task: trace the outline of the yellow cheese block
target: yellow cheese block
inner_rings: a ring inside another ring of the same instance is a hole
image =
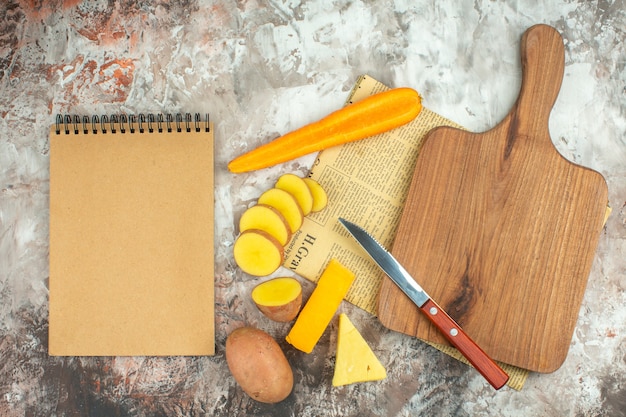
[[[301,351],[308,353],[312,351],[336,312],[341,302],[346,295],[355,277],[354,273],[348,269],[335,259],[331,259],[318,281],[316,287],[300,313],[289,333],[286,337],[286,341]]]
[[[341,314],[339,320],[339,329],[334,376],[332,382],[333,386],[339,386],[362,382],[381,380],[386,378],[386,371],[364,339],[345,314]]]

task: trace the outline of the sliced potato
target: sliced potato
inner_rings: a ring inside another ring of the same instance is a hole
[[[239,231],[242,232],[252,229],[263,230],[278,240],[281,245],[285,246],[291,237],[292,233],[288,223],[282,214],[276,208],[263,204],[258,204],[247,209],[241,216],[239,224]]]
[[[275,208],[283,215],[290,227],[291,232],[294,233],[302,226],[304,216],[300,207],[296,200],[289,192],[276,188],[272,188],[262,193],[258,200],[258,204],[265,204]]]
[[[312,212],[318,212],[325,208],[328,202],[328,198],[326,192],[322,186],[316,181],[310,178],[303,178],[303,180],[309,188],[313,198]]]
[[[311,212],[313,204],[313,197],[309,187],[307,185],[302,178],[294,174],[288,173],[280,176],[274,187],[287,191],[295,198],[299,205],[304,216],[308,215]]]
[[[240,234],[234,243],[233,252],[234,259],[238,266],[245,272],[251,275],[258,276],[266,276],[274,272],[282,265],[284,256],[283,246],[273,237],[269,234],[261,230],[251,229]]]
[[[298,280],[290,277],[279,277],[264,282],[256,286],[251,293],[251,297],[261,312],[270,319],[280,322],[288,322],[294,319],[299,312],[302,305],[302,287]]]

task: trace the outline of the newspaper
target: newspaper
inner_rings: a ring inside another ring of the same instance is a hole
[[[310,214],[285,249],[285,267],[315,283],[330,259],[334,257],[356,274],[356,278],[345,299],[373,315],[377,314],[378,296],[384,274],[377,268],[373,267],[371,261],[363,257],[360,248],[337,221],[338,217],[343,217],[362,226],[386,247],[391,247],[395,236],[423,138],[433,127],[442,126],[463,127],[427,109],[423,108],[415,120],[391,131],[360,141],[349,143],[324,150],[320,152],[308,176],[319,182],[328,194],[328,205],[324,211]],[[357,81],[346,104],[358,101],[368,96],[388,89],[386,85],[364,74]],[[521,391],[529,371],[506,364],[499,363],[510,376],[508,386]],[[453,347],[424,341],[441,351],[467,364],[467,360]]]

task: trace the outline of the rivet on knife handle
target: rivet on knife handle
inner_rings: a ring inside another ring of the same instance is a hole
[[[390,253],[368,233],[359,226],[339,217],[340,222],[378,265],[389,277],[420,309],[443,334],[450,343],[455,346],[494,388],[499,389],[508,381],[509,377],[460,327],[453,319],[434,302],[416,281]]]

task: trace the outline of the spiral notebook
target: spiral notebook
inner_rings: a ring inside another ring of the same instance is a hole
[[[58,116],[50,131],[49,354],[61,356],[129,356],[214,355],[214,215],[213,130],[207,116],[178,114],[168,115]]]

